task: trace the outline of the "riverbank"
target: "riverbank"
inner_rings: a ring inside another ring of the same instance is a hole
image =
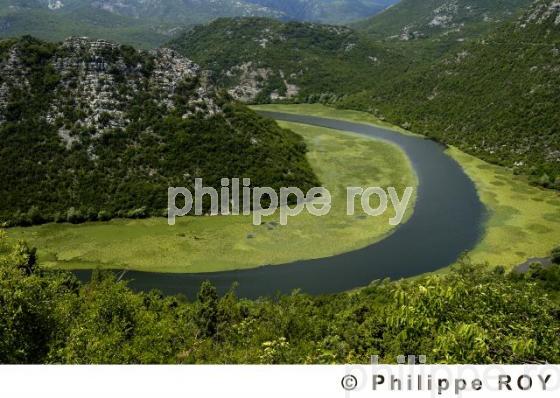
[[[511,269],[531,258],[541,258],[548,257],[552,249],[560,244],[560,193],[531,186],[524,177],[515,175],[508,169],[488,163],[455,148],[451,147],[445,152],[459,163],[469,177],[473,180],[480,198],[489,213],[485,223],[483,238],[475,248],[467,253],[474,262],[487,263],[490,267],[503,266],[507,269]],[[253,106],[256,110],[280,112],[326,117],[387,128],[387,124],[371,115],[363,112],[335,109],[316,104],[276,105]],[[402,133],[403,129],[392,126],[394,130]]]
[[[39,249],[38,255],[42,265],[51,268],[74,269],[125,269],[141,271],[176,273],[197,273],[247,269],[265,265],[285,264],[300,260],[323,258],[363,248],[384,238],[394,230],[387,221],[393,214],[372,218],[357,214],[354,218],[346,216],[346,186],[395,186],[400,193],[407,186],[417,186],[416,177],[408,160],[402,151],[393,145],[354,134],[294,123],[281,123],[282,127],[289,128],[303,136],[309,148],[308,158],[322,183],[333,195],[333,208],[327,217],[315,217],[305,213],[292,219],[287,227],[279,226],[278,216],[268,217],[262,225],[254,228],[251,217],[189,217],[178,219],[175,227],[169,227],[166,219],[155,218],[144,220],[117,220],[79,225],[51,224],[28,228],[16,228],[9,231],[12,238],[25,240]],[[405,219],[410,217],[414,203],[413,199]]]

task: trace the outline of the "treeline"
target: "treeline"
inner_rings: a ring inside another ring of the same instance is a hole
[[[61,363],[76,364],[101,363],[264,364],[300,364],[368,363],[371,355],[380,355],[383,362],[394,363],[397,355],[426,354],[430,363],[558,363],[560,359],[560,307],[558,299],[560,268],[534,269],[526,274],[504,273],[502,268],[490,271],[465,261],[450,273],[397,282],[377,281],[362,289],[342,294],[316,297],[300,293],[250,300],[237,298],[234,290],[220,298],[209,283],[203,284],[195,301],[180,297],[165,297],[156,291],[136,294],[111,274],[96,273],[90,283],[82,284],[70,273],[43,270],[38,263],[35,252],[22,243],[12,243],[0,232],[0,363]]]

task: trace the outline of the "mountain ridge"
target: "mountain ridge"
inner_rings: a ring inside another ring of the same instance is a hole
[[[355,27],[361,29],[375,37],[383,39],[392,39],[404,41],[426,38],[435,38],[461,41],[471,37],[475,37],[510,19],[526,7],[530,5],[533,0],[511,0],[499,1],[477,0],[402,0],[401,2],[379,14],[362,21],[356,23]]]
[[[373,76],[394,76],[405,69],[406,60],[399,51],[394,51],[367,39],[353,29],[344,26],[316,24],[307,22],[283,22],[265,18],[221,18],[207,25],[198,26],[171,41],[168,45],[212,71],[218,85],[227,88],[233,97],[242,101],[259,103],[272,101],[295,100],[310,102],[328,100],[333,101],[341,96],[364,88]]]
[[[190,0],[101,0],[0,0],[0,37],[9,37],[30,34],[45,40],[60,41],[69,36],[84,36],[117,41],[146,48],[152,48],[162,45],[176,33],[200,23],[206,23],[220,17],[249,17],[256,16],[290,20],[307,20],[321,22],[340,23],[374,14],[398,0],[379,0],[372,2],[361,0],[217,0],[208,1]]]

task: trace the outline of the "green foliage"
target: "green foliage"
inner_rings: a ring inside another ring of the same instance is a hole
[[[167,41],[178,29],[187,29],[195,24],[206,23],[220,17],[249,16],[267,16],[293,20],[320,21],[334,23],[340,23],[367,17],[379,11],[398,0],[378,0],[374,2],[366,0],[217,0],[210,1],[186,0],[147,1],[129,0],[125,2],[114,0],[106,0],[102,2],[94,2],[87,0],[67,0],[62,8],[55,10],[47,9],[47,2],[28,1],[23,5],[21,0],[0,0],[0,37],[12,37],[25,34],[31,34],[42,39],[55,41],[62,40],[70,36],[84,36],[113,40],[146,48],[158,47]]]
[[[0,222],[24,226],[51,221],[77,223],[97,220],[101,211],[104,220],[113,217],[143,218],[160,214],[167,206],[167,190],[169,186],[194,186],[194,178],[202,178],[206,186],[220,187],[221,178],[250,178],[255,186],[298,186],[305,190],[319,184],[305,157],[306,145],[300,137],[238,104],[227,104],[227,98],[216,96],[215,100],[225,112],[212,116],[201,111],[186,120],[183,115],[194,110],[189,102],[196,94],[199,82],[186,80],[176,95],[177,108],[170,110],[159,99],[160,92],[148,86],[147,80],[153,72],[153,57],[126,46],[107,47],[101,55],[109,67],[125,62],[129,69],[112,68],[114,76],[120,76],[115,90],[133,98],[124,105],[124,117],[132,122],[125,128],[106,126],[101,133],[76,122],[85,118],[76,98],[61,107],[57,122],[49,122],[47,116],[53,101],[64,101],[64,92],[52,65],[55,58],[68,50],[58,45],[45,43],[26,36],[13,45],[26,67],[23,72],[30,82],[28,89],[24,84],[14,85],[7,105],[6,120],[0,125]],[[58,134],[60,126],[68,126],[73,144],[67,146]],[[136,92],[131,91],[131,74],[139,70],[138,86],[144,88]],[[107,126],[112,118],[105,112],[100,115],[99,122]],[[85,53],[77,55],[87,62],[91,56]]]
[[[255,102],[271,102],[270,94],[275,91],[280,95],[286,94],[286,83],[297,85],[300,89],[297,100],[316,102],[323,94],[323,99],[333,101],[346,94],[360,91],[369,86],[377,79],[394,77],[405,69],[404,58],[398,51],[394,51],[367,39],[360,34],[346,27],[295,22],[286,23],[264,18],[240,18],[236,19],[222,18],[204,26],[198,26],[173,40],[169,45],[204,67],[213,71],[218,83],[228,88],[234,87],[245,78],[240,68],[245,64],[250,64],[249,70],[265,69],[269,71],[266,77],[256,78],[264,86]]]
[[[218,295],[215,287],[206,281],[201,286],[198,296],[199,306],[197,310],[197,315],[196,319],[202,337],[211,337],[215,335],[217,331],[218,313]]]
[[[288,84],[297,85],[300,93],[289,99],[281,97],[280,101],[317,102],[348,109],[367,111],[378,117],[446,144],[451,144],[488,161],[513,168],[515,172],[530,175],[533,184],[555,189],[560,187],[558,116],[556,110],[558,79],[556,69],[560,39],[557,25],[550,21],[542,24],[528,23],[521,27],[519,22],[477,24],[486,14],[497,19],[510,18],[528,1],[522,0],[511,3],[483,3],[470,10],[464,4],[459,6],[462,17],[452,22],[460,26],[464,18],[467,23],[464,31],[448,34],[452,28],[432,27],[426,39],[405,41],[381,41],[365,37],[363,32],[347,28],[298,23],[286,23],[265,19],[220,19],[208,25],[195,28],[171,42],[171,46],[214,72],[218,83],[228,89],[247,83],[246,67],[250,71],[267,70],[267,77],[254,78],[262,88],[253,102],[268,103],[274,99],[273,93],[283,96]],[[440,1],[412,3],[422,17],[418,24],[428,26]],[[390,9],[373,20],[384,21],[383,16],[397,15],[405,9],[404,4]],[[396,18],[406,25],[410,23],[409,14]]]
[[[0,304],[0,363],[38,363],[45,362],[51,344],[56,338],[60,324],[57,318],[58,306],[67,300],[72,283],[68,274],[44,274],[36,268],[34,250],[30,250],[24,243],[8,244],[4,232],[0,230]]]
[[[145,48],[151,48],[156,47],[167,41],[169,37],[164,31],[170,28],[169,24],[160,24],[156,26],[149,21],[117,15],[107,11],[87,6],[83,7],[67,6],[54,12],[46,8],[31,7],[11,6],[19,1],[3,0],[0,3],[0,37],[12,37],[24,35],[31,35],[46,40],[59,41],[71,36],[85,36],[113,40]]]
[[[528,6],[533,0],[517,0],[499,1],[477,0],[457,0],[451,3],[447,0],[402,0],[397,4],[381,13],[366,20],[356,22],[355,27],[363,30],[374,37],[381,38],[393,38],[403,35],[409,39],[436,39],[440,41],[453,41],[479,35],[493,28],[497,22],[510,18],[522,8]],[[440,20],[435,19],[439,16]]]
[[[553,250],[551,254],[552,256],[552,262],[556,264],[560,265],[560,246]]]
[[[517,21],[504,24],[479,40],[454,48],[436,62],[423,62],[397,79],[381,83],[374,91],[365,90],[339,101],[338,106],[368,111],[389,121],[445,143],[454,145],[485,160],[512,168],[518,173],[529,174],[533,184],[557,189],[556,181],[560,175],[560,133],[560,115],[557,111],[558,89],[560,82],[557,72],[560,32],[552,17],[540,23],[528,20],[531,9],[524,18],[529,22]]]
[[[164,297],[156,293],[134,293],[111,274],[96,274],[88,284],[79,285],[69,274],[46,272],[35,266],[29,267],[32,255],[25,245],[8,243],[4,234],[0,238],[0,333],[0,363],[281,363],[365,363],[376,353],[385,362],[394,363],[398,354],[426,354],[430,363],[527,363],[560,361],[560,304],[549,296],[558,286],[559,266],[520,275],[489,271],[465,261],[451,273],[398,282],[376,281],[366,288],[343,294],[314,297],[299,293],[255,300],[238,299],[233,291],[220,298],[211,284],[203,283],[197,301],[191,302],[180,297]]]

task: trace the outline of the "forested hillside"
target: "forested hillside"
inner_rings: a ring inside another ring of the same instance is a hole
[[[482,39],[462,47],[430,65],[421,67],[370,92],[365,91],[341,102],[341,106],[368,110],[410,129],[458,146],[485,159],[531,174],[534,181],[545,186],[560,188],[560,113],[557,108],[560,94],[560,5],[554,0],[544,0],[536,3],[518,19],[504,25]]]
[[[274,100],[333,101],[345,94],[357,92],[371,86],[374,82],[395,77],[406,69],[406,59],[398,51],[394,51],[367,39],[350,28],[338,26],[293,22],[287,23],[261,18],[220,19],[208,25],[197,27],[171,42],[170,46],[212,72],[218,84],[226,87],[235,98],[249,102],[269,102]]]
[[[560,188],[560,141],[558,112],[560,55],[560,6],[554,0],[541,0],[517,14],[524,1],[492,2],[461,1],[453,2],[410,2],[408,9],[404,1],[384,13],[408,20],[413,15],[433,18],[433,9],[453,13],[452,26],[432,26],[430,31],[417,40],[375,40],[349,28],[301,23],[283,23],[266,19],[221,19],[207,26],[197,27],[171,43],[174,48],[213,71],[213,79],[239,100],[259,103],[272,101],[319,102],[342,107],[367,111],[409,129],[457,146],[484,159],[514,168],[516,172],[529,174],[534,182],[547,187]],[[477,32],[463,42],[455,39],[467,33]],[[452,33],[460,35],[451,41]]]
[[[532,0],[402,0],[401,2],[381,13],[366,20],[356,23],[356,27],[360,28],[374,37],[384,39],[392,39],[404,41],[419,39],[460,40],[479,35],[495,27],[501,22],[509,20],[525,7],[532,3]]]
[[[132,45],[148,48],[156,47],[168,40],[174,31],[173,25],[157,23],[116,14],[100,8],[92,7],[93,2],[84,2],[80,0],[74,2],[47,0],[30,0],[26,1],[6,0],[0,0],[0,37],[6,38],[30,35],[46,40],[57,41],[63,40],[70,36],[85,36],[113,40]]]
[[[558,363],[560,359],[560,308],[556,297],[560,283],[560,268],[555,266],[545,270],[534,269],[526,275],[506,274],[500,268],[493,271],[471,265],[467,260],[451,273],[398,282],[376,281],[366,288],[337,295],[315,297],[299,293],[253,301],[236,298],[234,291],[220,298],[210,284],[203,284],[195,302],[181,297],[164,297],[156,292],[135,294],[110,274],[96,275],[90,283],[81,284],[69,273],[42,270],[34,252],[23,243],[11,244],[0,230],[0,362],[5,364],[28,363],[106,364],[165,363],[200,364],[307,364],[368,363],[372,355],[379,355],[382,362],[395,364],[397,356],[406,353],[425,354],[429,363],[469,364],[502,363]]]
[[[248,177],[258,186],[297,186],[308,188],[318,183],[305,157],[306,147],[301,138],[293,133],[279,128],[274,122],[260,117],[241,105],[228,102],[228,98],[217,92],[197,65],[169,50],[163,49],[147,53],[108,42],[74,38],[59,44],[50,44],[27,37],[20,40],[0,41],[0,198],[0,222],[25,225],[47,221],[75,222],[120,217],[144,217],[148,215],[163,215],[167,206],[167,187],[172,186],[192,186],[196,177],[204,178],[205,185],[219,186],[221,178]]]

